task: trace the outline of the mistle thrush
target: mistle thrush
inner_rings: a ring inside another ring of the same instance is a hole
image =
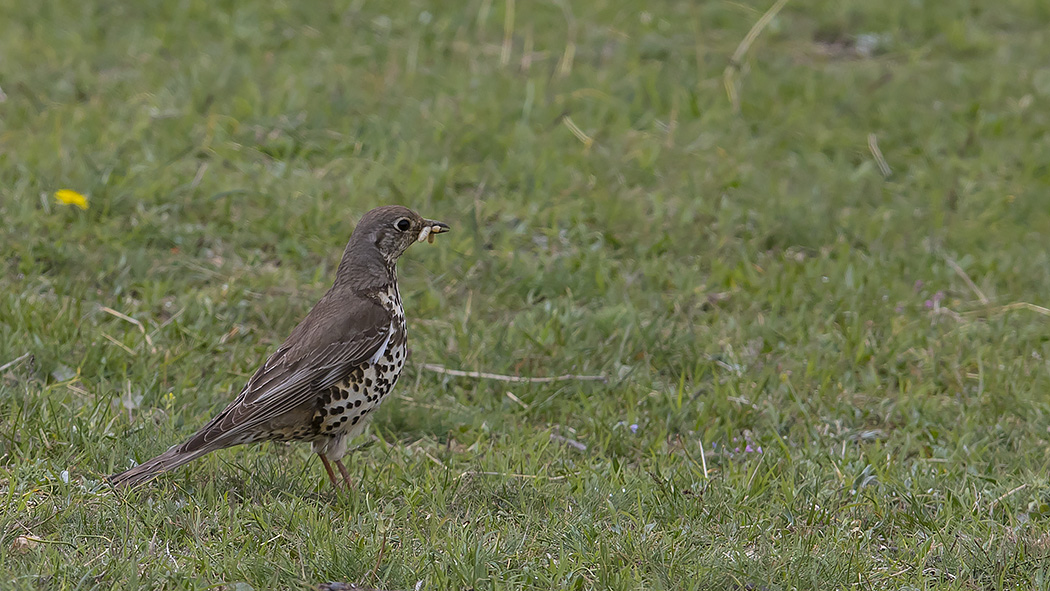
[[[303,441],[312,443],[312,451],[318,454],[334,487],[338,485],[330,461],[334,462],[349,487],[351,478],[342,462],[349,440],[364,430],[365,424],[394,386],[407,359],[406,323],[396,277],[396,261],[414,241],[433,240],[433,235],[450,230],[446,224],[424,218],[402,205],[375,208],[363,216],[348,241],[333,285],[282,344],[253,375],[236,399],[188,440],[135,467],[108,477],[116,487],[133,486],[216,450],[242,444],[264,441]]]

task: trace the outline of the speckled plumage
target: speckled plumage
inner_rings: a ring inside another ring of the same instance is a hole
[[[394,284],[375,294],[375,298],[390,315],[391,320],[389,337],[372,357],[351,371],[345,379],[318,393],[313,406],[313,415],[308,424],[273,429],[270,433],[259,434],[266,439],[280,441],[310,441],[313,445],[313,451],[326,455],[329,459],[338,460],[345,454],[347,442],[363,431],[369,419],[393,388],[404,366],[407,355],[407,326],[396,279]]]
[[[334,486],[337,482],[328,460],[334,461],[349,486],[349,474],[341,461],[349,440],[361,432],[377,407],[393,389],[407,357],[407,326],[396,279],[396,261],[408,246],[449,229],[444,223],[424,219],[402,206],[386,206],[369,211],[354,230],[337,271],[335,283],[285,341],[253,375],[237,398],[187,441],[138,466],[109,477],[115,486],[130,486],[150,480],[157,475],[217,449],[260,441],[310,441],[313,451],[318,453]]]

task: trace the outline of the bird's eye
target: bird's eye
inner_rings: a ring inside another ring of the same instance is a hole
[[[411,226],[411,222],[405,218],[401,218],[395,222],[395,226],[398,230],[403,232],[409,230]]]

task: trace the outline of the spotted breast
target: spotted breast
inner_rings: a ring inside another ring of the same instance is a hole
[[[321,451],[334,458],[342,457],[348,440],[362,432],[368,420],[394,386],[405,364],[407,353],[407,328],[400,296],[396,282],[376,294],[378,302],[390,313],[391,325],[388,337],[372,357],[353,370],[345,380],[326,390],[319,393],[312,426],[315,451]]]

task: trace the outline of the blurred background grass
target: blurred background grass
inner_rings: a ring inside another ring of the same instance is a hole
[[[0,30],[0,367],[0,404],[0,570],[9,588],[309,588],[329,579],[397,589],[424,588],[999,588],[1047,584],[1050,312],[1050,134],[1050,4],[1038,0],[914,2],[791,0],[770,21],[737,64],[729,59],[771,4],[751,2],[466,2],[210,3],[188,0],[164,3],[4,3]],[[326,289],[353,224],[367,208],[400,202],[454,227],[434,245],[413,247],[399,265],[413,352],[396,397],[384,407],[351,464],[361,484],[350,499],[335,498],[306,448],[268,445],[218,453],[121,500],[97,485],[101,476],[161,451],[190,433],[227,402]],[[525,385],[447,377],[421,368],[422,363],[512,375],[601,374],[609,381]],[[87,195],[88,210],[60,205],[53,194],[64,187]],[[871,137],[889,168],[880,171]]]

